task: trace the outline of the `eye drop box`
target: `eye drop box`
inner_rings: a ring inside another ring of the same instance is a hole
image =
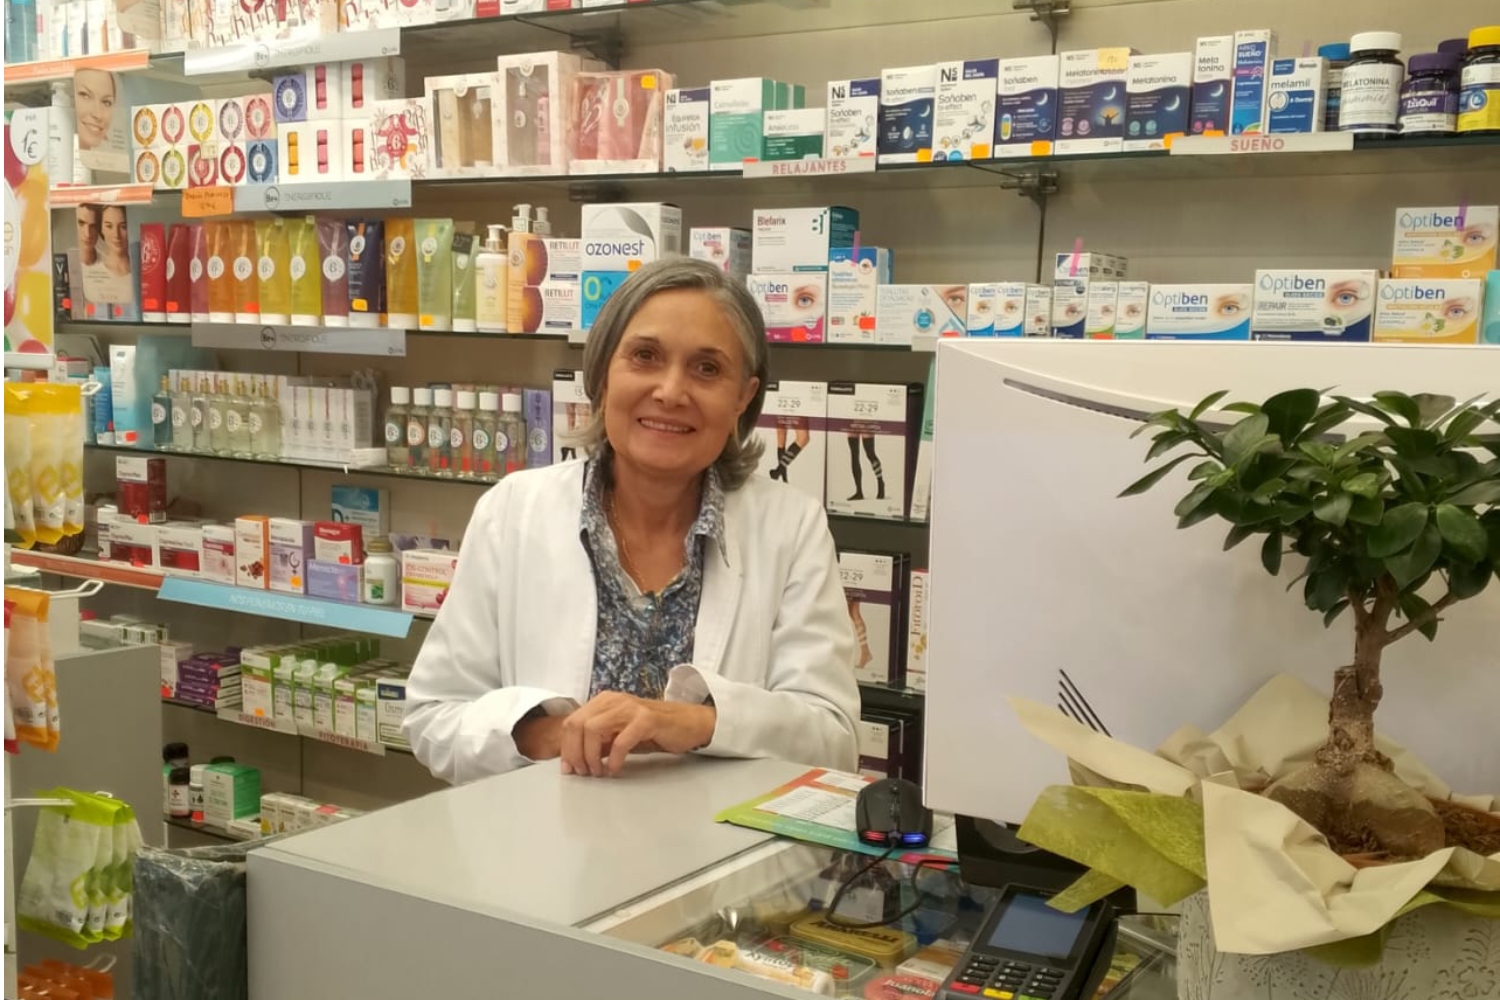
[[[889,249],[873,247],[837,248],[830,251],[828,278],[828,342],[833,343],[874,343],[876,335],[879,287],[890,284],[892,276],[892,258]]]
[[[1277,59],[1273,61],[1267,100],[1267,132],[1275,134],[1320,132],[1324,130],[1326,94],[1327,61],[1322,57],[1314,56],[1294,59]]]
[[[921,383],[905,384],[835,382],[829,384],[828,409],[830,441],[827,470],[827,509],[832,513],[900,520],[904,519],[915,463],[923,390]]]
[[[1053,291],[1052,286],[1037,284],[1027,284],[1026,289],[1024,320],[1024,335],[1028,337],[1048,337],[1052,335],[1052,313]]]
[[[879,163],[930,162],[933,157],[933,134],[938,71],[936,65],[883,69],[881,79],[877,142],[877,158]]]
[[[1119,280],[1125,278],[1128,270],[1128,258],[1114,254],[1095,252],[1058,252],[1055,257],[1054,280],[1073,280],[1079,278],[1098,278]]]
[[[927,678],[928,594],[930,584],[928,571],[924,569],[913,569],[910,575],[908,599],[908,625],[905,686],[910,690],[925,691]]]
[[[1266,132],[1266,107],[1270,75],[1275,56],[1276,34],[1269,30],[1236,31],[1234,38],[1233,92],[1230,113],[1230,134],[1256,134]]]
[[[824,139],[826,124],[826,110],[821,107],[766,111],[764,117],[764,129],[759,159],[765,162],[773,162],[821,158],[824,154]]]
[[[1175,284],[1177,285],[1152,285],[1146,332],[1147,340],[1216,340],[1243,341],[1250,339],[1250,320],[1255,288],[1253,284]]]
[[[995,133],[995,104],[998,88],[999,64],[998,58],[942,63],[937,66],[938,79],[936,92],[933,160],[955,160],[986,159],[991,156],[991,146]]]
[[[779,273],[827,270],[833,249],[852,248],[860,223],[859,211],[843,207],[759,209],[754,210],[754,227],[752,231],[752,271],[758,273]]]
[[[1233,90],[1235,44],[1233,35],[1203,37],[1197,39],[1194,57],[1190,130],[1193,135],[1227,133],[1229,128],[1229,112]]]
[[[1136,281],[1118,282],[1118,293],[1115,311],[1114,340],[1137,340],[1144,339],[1151,287],[1149,283]]]
[[[1052,336],[1067,339],[1084,339],[1087,319],[1089,279],[1081,277],[1073,279],[1059,279],[1054,282],[1052,300]]]
[[[992,153],[997,157],[1017,157],[1050,154],[1057,134],[1058,110],[1059,57],[1049,55],[1000,60],[998,72],[995,139]]]
[[[778,83],[768,77],[712,81],[710,88],[710,129],[708,149],[709,169],[714,170],[738,170],[746,160],[760,158],[765,113],[778,107]]]
[[[812,496],[820,503],[824,503],[827,454],[827,384],[822,382],[783,381],[769,382],[755,433],[765,446],[759,472]]]
[[[826,272],[808,272],[753,273],[746,278],[746,286],[761,311],[766,329],[766,339],[771,342],[822,343],[825,336],[828,277]]]
[[[1396,210],[1391,275],[1396,278],[1469,278],[1484,279],[1486,273],[1497,268],[1497,233],[1500,229],[1500,207],[1479,205],[1402,208]]]
[[[1089,281],[1088,286],[1084,335],[1087,340],[1107,340],[1114,339],[1115,320],[1119,283],[1114,281]]]
[[[1166,149],[1172,137],[1187,133],[1190,123],[1191,88],[1194,54],[1189,52],[1153,55],[1133,55],[1129,58],[1127,76],[1126,132],[1123,147],[1126,151]]]
[[[1060,118],[1054,152],[1061,155],[1121,151],[1124,137],[1127,99],[1126,89],[1130,48],[1101,48],[1060,53],[1059,88]]]
[[[898,628],[900,590],[896,587],[898,559],[889,554],[844,551],[838,554],[840,576],[856,637],[855,676],[859,682],[900,686],[906,639]]]
[[[961,337],[967,334],[968,285],[939,286],[935,285],[889,284],[878,287],[875,334],[875,344],[908,345],[919,339]]]
[[[749,230],[729,227],[696,227],[690,230],[689,253],[691,258],[713,263],[726,273],[742,280],[750,273],[752,256],[752,238]]]
[[[332,521],[357,525],[365,537],[385,536],[389,534],[390,523],[389,518],[390,507],[389,490],[336,484],[331,487],[331,509]]]
[[[1392,343],[1451,344],[1477,344],[1483,297],[1480,279],[1387,279],[1379,281],[1372,339],[1376,342]]]
[[[1023,335],[1027,284],[1023,282],[971,283],[968,293],[967,335],[971,337],[1018,337]]]
[[[1370,340],[1375,301],[1377,272],[1372,270],[1308,270],[1257,270],[1251,329],[1254,340],[1366,342]]]
[[[586,457],[581,448],[581,438],[591,419],[592,409],[585,389],[583,372],[576,370],[558,370],[553,372],[551,424],[553,444],[549,465]]]
[[[680,255],[682,251],[681,209],[666,203],[629,203],[625,204],[589,204],[582,207],[581,285],[582,289],[581,318],[583,329],[589,329],[606,299],[640,266],[662,257]]]
[[[827,125],[824,147],[826,156],[834,158],[874,157],[877,150],[877,125],[880,113],[881,82],[879,78],[833,81],[828,84],[827,105]]]
[[[666,172],[691,172],[709,170],[710,116],[710,88],[677,88],[666,93],[663,128],[663,167]]]
[[[491,103],[492,118],[492,156],[495,172],[501,176],[566,174],[576,149],[577,127],[570,113],[576,76],[591,64],[568,52],[540,52],[498,56]]]

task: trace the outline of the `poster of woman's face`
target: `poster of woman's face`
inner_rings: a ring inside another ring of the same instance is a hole
[[[82,165],[90,169],[114,172],[129,171],[129,153],[126,130],[129,113],[122,100],[121,81],[116,74],[96,69],[82,68],[75,71],[73,83],[76,129]]]
[[[85,204],[78,207],[76,218],[80,262],[82,266],[83,295],[86,302],[97,304],[133,303],[135,299],[130,252],[130,241],[126,208],[118,205]]]

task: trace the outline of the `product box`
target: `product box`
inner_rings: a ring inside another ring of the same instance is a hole
[[[581,328],[581,241],[577,239],[551,238],[513,232],[510,236],[508,311],[507,329],[512,333],[551,333],[560,336]]]
[[[1478,279],[1407,279],[1379,280],[1372,339],[1377,342],[1410,343],[1479,344],[1479,324],[1483,299],[1482,282]]]
[[[581,233],[582,237],[581,266],[581,319],[584,330],[590,328],[605,300],[640,266],[662,257],[682,254],[682,225],[680,208],[663,202],[582,205]]]
[[[900,776],[905,737],[905,720],[897,717],[868,712],[863,714],[856,726],[859,774],[876,779]]]
[[[897,587],[898,557],[888,554],[843,551],[838,554],[839,572],[856,637],[857,651],[854,674],[860,682],[894,686],[902,686],[906,639],[901,611],[903,586]]]
[[[1120,255],[1096,252],[1058,252],[1055,256],[1054,279],[1059,281],[1081,278],[1097,278],[1119,280],[1127,277],[1128,259]]]
[[[334,522],[342,522],[355,525],[361,528],[364,537],[387,536],[390,532],[390,502],[389,491],[385,489],[336,484],[331,487],[331,517]]]
[[[933,157],[933,133],[937,87],[937,65],[884,69],[881,78],[877,142],[877,158],[880,163],[930,162]]]
[[[822,382],[781,381],[767,383],[764,403],[754,433],[764,447],[759,471],[774,479],[799,489],[823,503],[825,498],[827,442],[827,384]]]
[[[347,180],[343,168],[345,161],[343,125],[342,121],[321,121],[293,124],[280,124],[277,128],[277,166],[278,182],[283,185]]]
[[[373,136],[368,122],[362,118],[356,119],[346,119],[340,122],[340,139],[339,150],[344,159],[339,169],[346,180],[368,180],[368,161],[370,149],[373,145]]]
[[[1251,327],[1254,340],[1369,342],[1371,335],[1378,272],[1371,270],[1257,270]]]
[[[908,690],[925,691],[927,686],[928,596],[930,583],[927,569],[913,569],[909,580],[906,670],[905,683]]]
[[[582,58],[568,52],[540,52],[499,56],[491,102],[493,142],[492,156],[495,172],[501,175],[559,175],[567,173],[576,148],[576,124],[569,114],[577,75],[588,65]]]
[[[1027,286],[1026,282],[990,282],[969,285],[967,308],[967,335],[973,337],[1018,337],[1024,334],[1024,315]]]
[[[1151,287],[1149,283],[1137,281],[1123,281],[1118,283],[1118,292],[1115,314],[1114,340],[1144,340]]]
[[[1198,37],[1195,48],[1191,102],[1191,133],[1196,135],[1228,132],[1234,75],[1235,40],[1233,35]]]
[[[766,162],[811,159],[821,158],[824,154],[824,143],[827,111],[823,108],[799,108],[767,111],[764,115],[762,142],[759,159]]]
[[[202,527],[203,553],[199,575],[204,580],[231,585],[236,584],[235,530],[232,526],[209,524]]]
[[[1024,317],[1024,335],[1028,337],[1048,337],[1052,335],[1052,314],[1053,290],[1051,286],[1039,284],[1027,284]]]
[[[247,165],[246,183],[251,184],[272,184],[278,181],[278,167],[279,145],[273,127],[273,134],[268,138],[259,138],[248,140],[245,147],[245,154]]]
[[[892,281],[892,255],[888,249],[875,247],[831,249],[828,267],[828,343],[875,343],[879,288]]]
[[[967,333],[968,285],[934,285],[888,284],[878,287],[877,294],[875,344],[908,345],[919,339],[963,336]]]
[[[460,177],[492,174],[495,154],[493,97],[498,85],[498,73],[474,73],[457,75],[426,77],[425,94],[431,106],[431,115],[435,128],[431,152],[432,177]]]
[[[1391,275],[1396,278],[1485,278],[1486,273],[1497,268],[1497,236],[1500,232],[1500,207],[1493,205],[1471,205],[1407,208],[1396,209]]]
[[[998,70],[993,155],[997,157],[1014,157],[1050,154],[1057,133],[1058,107],[1059,57],[1054,54],[1000,60]]]
[[[592,420],[592,409],[584,383],[584,372],[577,370],[558,370],[553,373],[551,397],[551,424],[552,450],[548,465],[588,457],[581,447],[583,435]]]
[[[1084,335],[1086,339],[1097,340],[1105,340],[1114,339],[1115,321],[1119,283],[1115,281],[1093,280],[1088,283]]]
[[[257,768],[235,763],[208,764],[203,771],[203,786],[205,821],[207,825],[223,828],[233,821],[258,814],[261,794],[261,774]]]
[[[289,651],[276,646],[259,646],[242,649],[240,657],[242,712],[252,717],[273,720],[277,718],[274,694],[274,674],[281,662],[291,655]]]
[[[164,572],[174,575],[197,577],[201,574],[204,552],[203,527],[202,523],[170,522],[160,526],[158,533],[158,551],[160,564]]]
[[[910,521],[926,523],[930,518],[934,456],[935,402],[936,355],[930,362],[923,402],[909,513]]]
[[[1190,52],[1130,56],[1127,69],[1126,124],[1123,148],[1127,151],[1166,149],[1172,137],[1188,133],[1190,125],[1190,107],[1194,54]]]
[[[852,248],[860,223],[858,210],[837,207],[755,209],[752,236],[752,270],[759,273],[782,273],[804,271],[827,271],[833,249]]]
[[[165,459],[119,455],[115,461],[115,470],[117,494],[117,510],[120,515],[151,523],[167,522],[167,498]]]
[[[576,76],[574,88],[577,129],[574,153],[568,172],[576,174],[657,173],[662,171],[664,94],[676,85],[673,75],[659,69],[640,69],[613,72],[584,70]]]
[[[441,607],[452,581],[458,558],[457,553],[444,550],[412,550],[401,553],[402,591],[402,611],[435,615]]]
[[[663,167],[666,172],[693,172],[709,170],[710,114],[710,88],[679,88],[668,91],[665,98],[663,132]]]
[[[708,151],[709,167],[713,170],[738,170],[745,160],[757,160],[761,156],[765,113],[787,105],[778,104],[778,83],[770,78],[745,78],[713,81],[710,87],[710,117]]]
[[[824,147],[826,156],[834,158],[875,157],[877,150],[877,127],[880,111],[881,80],[877,78],[831,81],[827,90],[827,123]]]
[[[829,384],[828,411],[830,436],[844,439],[846,447],[830,446],[828,450],[827,507],[830,513],[904,519],[915,463],[922,398],[922,385],[836,382]]]
[[[1250,339],[1250,320],[1255,291],[1254,284],[1152,284],[1146,331],[1148,340],[1225,340],[1242,341]]]
[[[523,393],[523,409],[527,430],[527,468],[536,468],[548,466],[554,461],[552,391],[548,389],[524,388]],[[436,548],[441,546],[422,546]]]
[[[1326,107],[1327,60],[1319,56],[1289,59],[1277,59],[1273,61],[1267,100],[1267,133],[1306,133],[1323,131]]]
[[[1129,48],[1103,48],[1064,52],[1059,55],[1059,122],[1054,152],[1063,155],[1121,151],[1125,132],[1126,90],[1129,57],[1132,53]]]
[[[689,235],[689,257],[713,263],[726,273],[741,279],[750,273],[752,256],[752,238],[749,230],[729,227],[693,227]]]
[[[345,565],[357,565],[364,563],[364,546],[363,531],[359,525],[340,521],[319,521],[314,524],[313,558],[323,562]]]
[[[269,524],[270,558],[269,589],[287,593],[301,594],[306,592],[306,566],[314,555],[314,522],[285,518],[272,518]]]
[[[405,98],[406,78],[404,60],[399,55],[346,61],[338,64],[342,102],[341,115],[345,118],[365,118],[373,109],[373,105],[378,102]]]
[[[937,83],[934,114],[935,118],[932,154],[934,160],[989,159],[995,132],[995,105],[998,88],[999,62],[997,58],[939,63],[937,67]]]
[[[272,89],[276,119],[279,123],[286,123],[321,120],[338,121],[345,113],[346,106],[340,63],[318,63],[312,65],[284,70],[273,77]]]
[[[1235,51],[1233,73],[1233,87],[1230,111],[1230,134],[1253,134],[1266,132],[1266,108],[1269,82],[1276,49],[1276,37],[1274,32],[1266,29],[1236,31],[1234,38]]]
[[[824,272],[758,272],[747,276],[746,286],[761,311],[768,340],[773,342],[822,343],[825,338],[828,275]]]
[[[369,139],[365,155],[366,172],[370,180],[426,178],[430,172],[429,156],[433,133],[432,105],[424,98],[402,98],[372,102],[363,118],[367,124]]]
[[[235,582],[237,586],[267,590],[269,582],[269,517],[262,515],[246,515],[235,519],[235,553],[236,561]]]
[[[313,597],[346,603],[359,603],[362,595],[363,573],[363,564],[338,563],[314,558],[308,562],[306,577],[307,594]]]
[[[376,720],[378,741],[384,745],[410,749],[410,745],[401,731],[406,709],[406,678],[398,676],[380,676],[375,680],[376,700]]]
[[[1054,282],[1052,293],[1052,336],[1067,339],[1084,339],[1087,319],[1089,278],[1080,277],[1071,279],[1059,279]]]

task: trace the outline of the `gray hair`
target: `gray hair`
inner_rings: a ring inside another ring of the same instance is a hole
[[[759,467],[764,445],[753,435],[769,382],[769,359],[764,322],[759,308],[743,284],[711,263],[674,255],[642,266],[609,296],[592,325],[585,345],[583,367],[584,386],[592,408],[592,417],[580,440],[584,447],[596,452],[610,448],[605,431],[603,407],[607,371],[628,325],[649,298],[660,292],[679,289],[701,290],[714,296],[739,338],[745,359],[744,378],[757,377],[760,387],[739,419],[736,431],[714,463],[725,491],[740,488]]]

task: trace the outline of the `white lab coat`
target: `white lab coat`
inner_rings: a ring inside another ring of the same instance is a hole
[[[451,589],[416,660],[407,688],[408,707],[403,726],[417,757],[436,775],[456,784],[530,764],[517,750],[511,731],[534,708],[560,715],[588,699],[598,618],[593,566],[580,536],[584,462],[573,462],[511,475],[482,496],[468,525]],[[665,696],[669,700],[700,702],[711,695],[717,710],[716,733],[701,753],[731,757],[768,757],[851,771],[857,764],[856,731],[860,700],[853,672],[856,645],[825,514],[816,501],[800,491],[758,476],[725,496],[725,547],[706,546],[702,593],[695,631],[693,663],[673,668]]]

